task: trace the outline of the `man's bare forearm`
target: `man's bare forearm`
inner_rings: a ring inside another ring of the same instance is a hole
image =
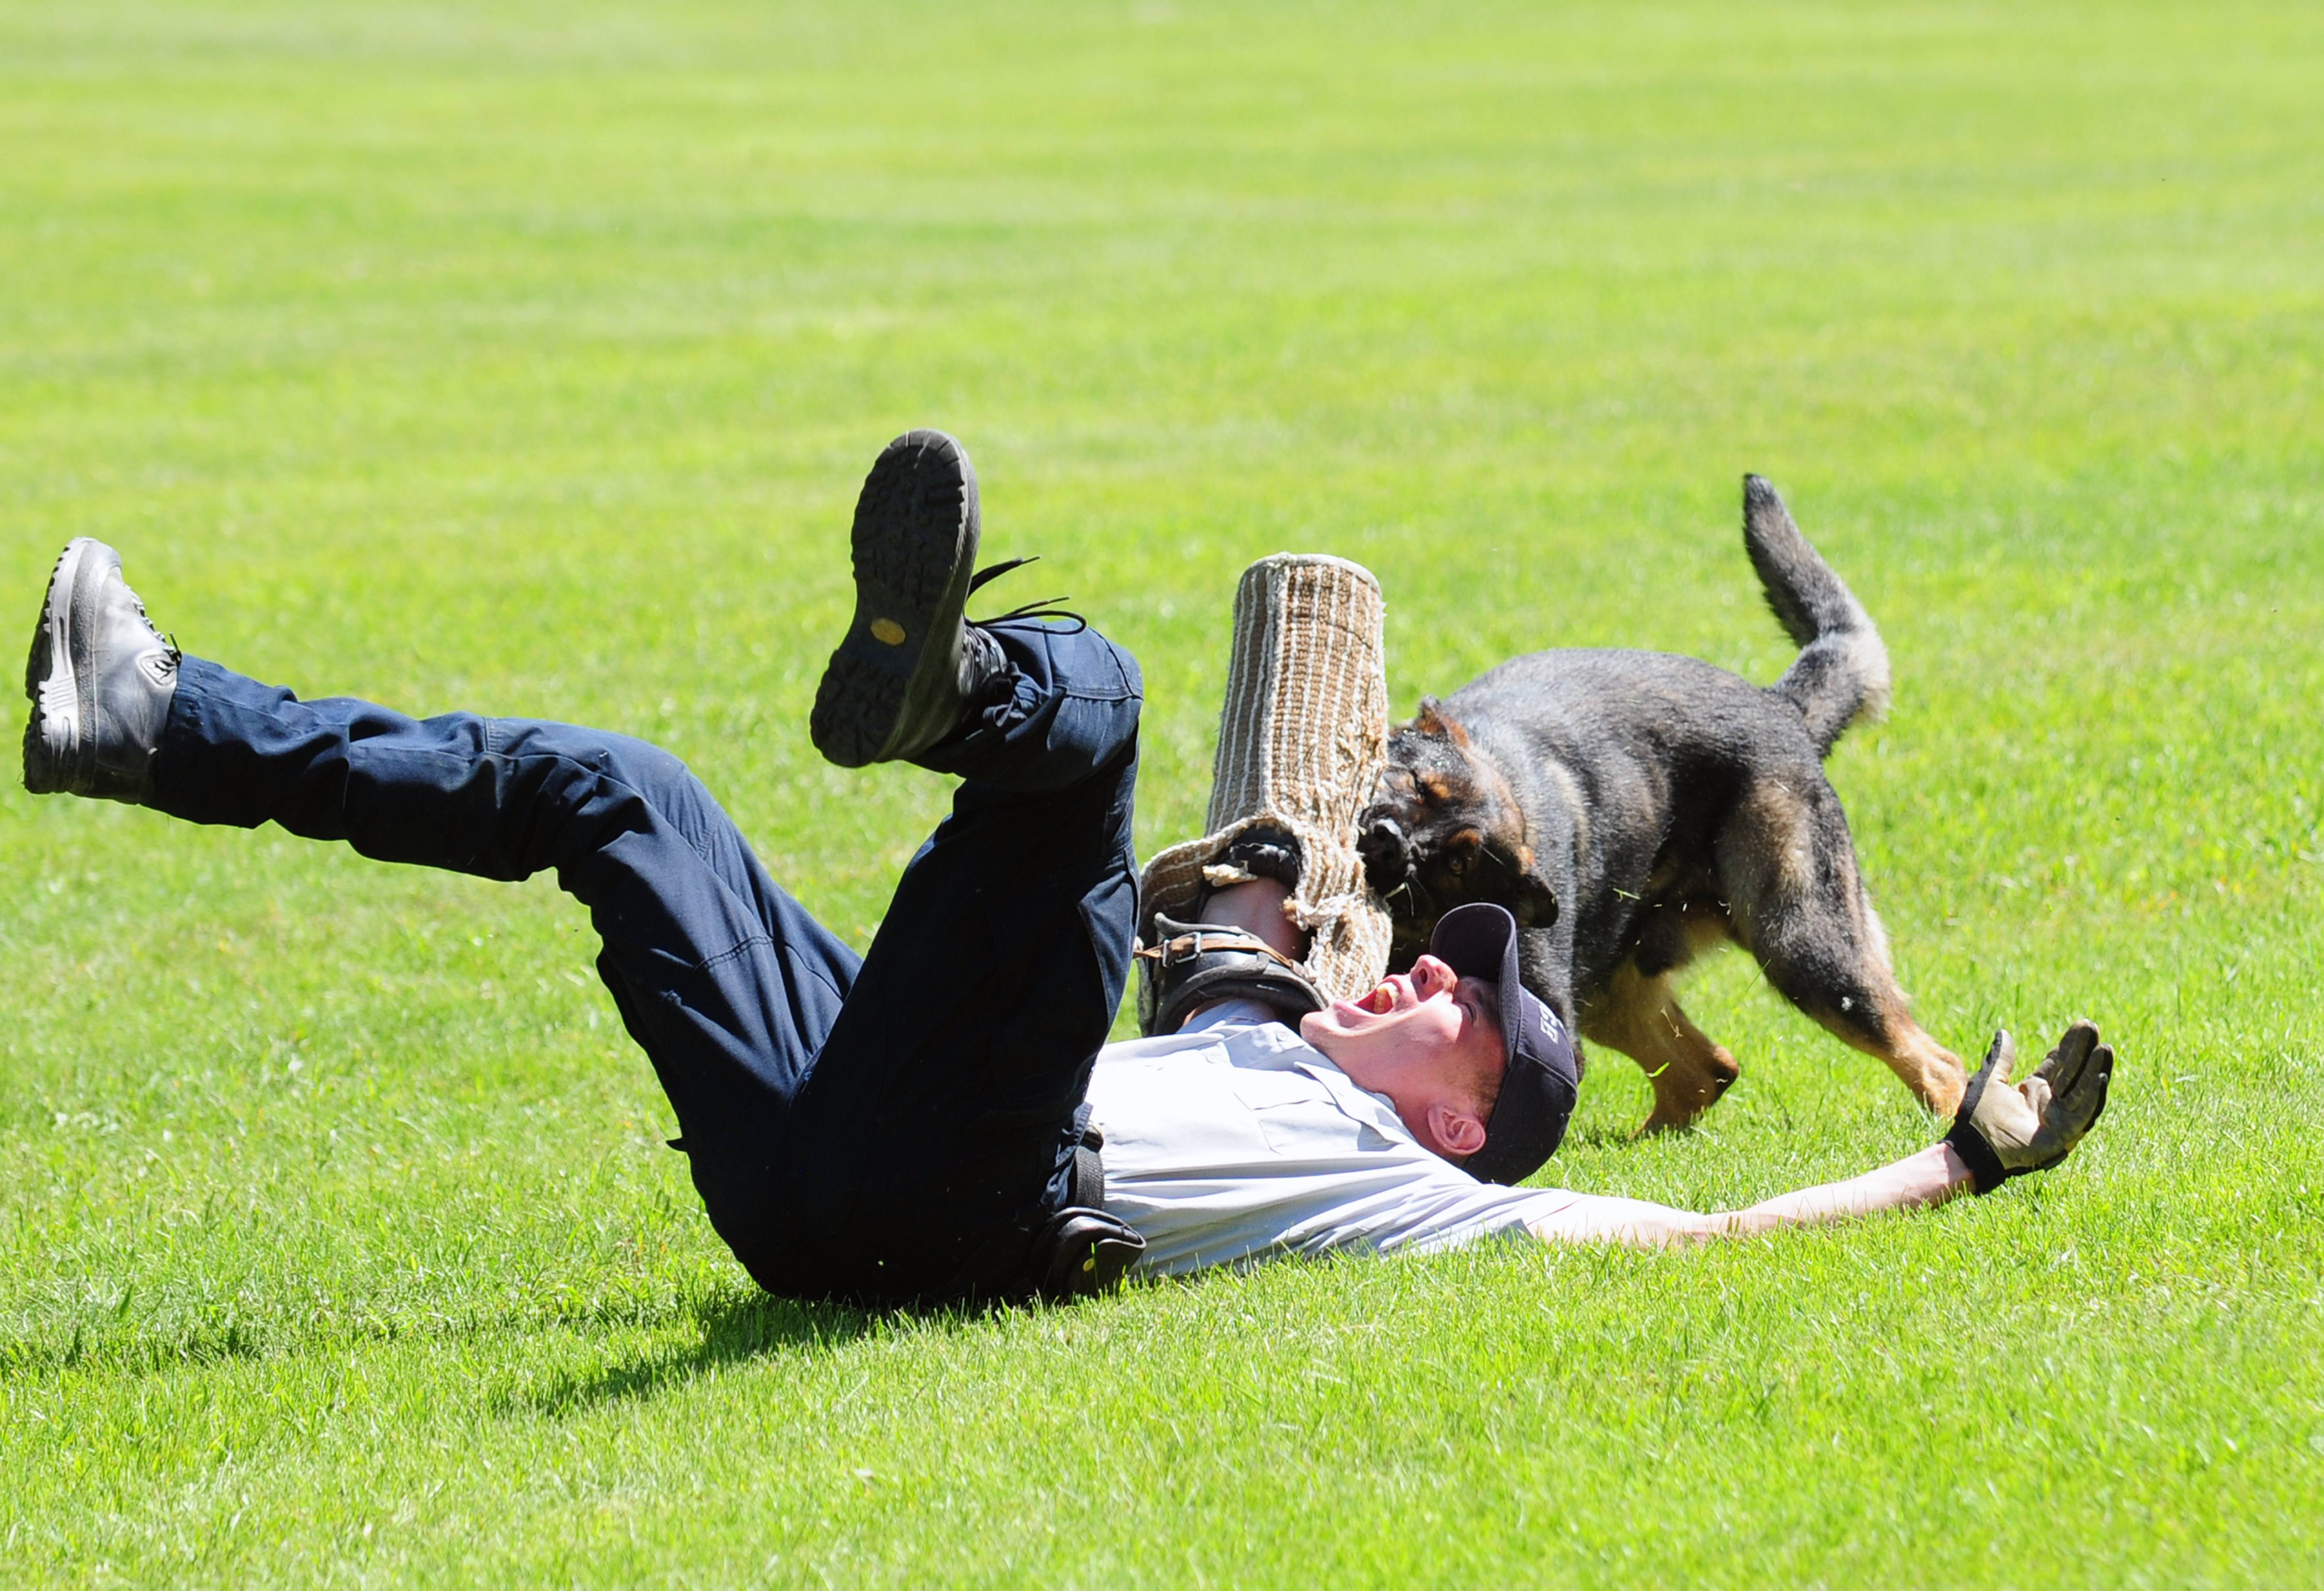
[[[1749,1236],[1781,1227],[1827,1224],[1886,1211],[1934,1206],[1969,1189],[1972,1178],[1969,1169],[1950,1145],[1941,1143],[1908,1157],[1854,1179],[1815,1186],[1762,1202],[1746,1209],[1708,1218],[1719,1225],[1715,1236]]]
[[[1261,878],[1218,889],[1209,897],[1201,914],[1204,922],[1222,926],[1239,927],[1255,934],[1280,954],[1296,959],[1306,953],[1306,935],[1284,915],[1283,906],[1291,893],[1282,883]]]
[[[1970,1170],[1949,1145],[1941,1144],[1854,1179],[1807,1188],[1738,1211],[1702,1214],[1632,1200],[1582,1195],[1555,1214],[1530,1224],[1532,1231],[1545,1241],[1563,1243],[1608,1242],[1646,1247],[1720,1237],[1748,1237],[1785,1227],[1829,1224],[1891,1210],[1932,1207],[1969,1188]]]

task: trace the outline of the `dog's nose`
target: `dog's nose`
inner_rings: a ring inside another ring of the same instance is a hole
[[[1363,823],[1357,847],[1365,865],[1367,879],[1374,889],[1385,892],[1404,882],[1411,871],[1411,845],[1408,836],[1393,817],[1376,814]]]

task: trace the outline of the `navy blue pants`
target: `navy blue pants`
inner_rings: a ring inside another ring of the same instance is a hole
[[[670,1099],[696,1185],[715,1228],[760,1284],[780,1294],[889,1304],[1022,1295],[1034,1233],[1064,1200],[1074,1122],[1125,986],[1137,890],[1130,833],[1141,681],[1134,658],[1093,630],[1022,621],[990,627],[1011,662],[1013,691],[918,760],[962,778],[951,813],[909,863],[868,953],[860,958],[772,881],[726,814],[678,759],[640,740],[556,723],[455,714],[419,722],[351,698],[309,702],[188,657],[155,765],[155,807],[187,820],[254,827],[266,822],[376,858],[513,880],[553,867],[560,887],[587,906],[602,943],[598,971]]]

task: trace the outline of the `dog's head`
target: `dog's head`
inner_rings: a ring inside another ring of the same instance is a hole
[[[1359,844],[1369,882],[1388,906],[1396,923],[1395,961],[1405,965],[1425,946],[1437,918],[1456,906],[1480,901],[1503,905],[1523,927],[1545,927],[1556,920],[1560,903],[1536,867],[1523,813],[1507,777],[1434,697],[1426,697],[1415,719],[1391,731],[1385,770],[1372,802],[1359,817]]]

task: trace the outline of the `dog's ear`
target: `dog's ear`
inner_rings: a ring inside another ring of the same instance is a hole
[[[1482,851],[1507,878],[1509,896],[1508,907],[1521,928],[1546,928],[1557,922],[1561,906],[1552,887],[1535,869],[1532,848],[1520,844],[1509,849],[1487,841]]]
[[[1518,873],[1517,900],[1511,910],[1521,928],[1543,929],[1552,926],[1560,915],[1560,904],[1555,894],[1546,881],[1529,869]]]
[[[1432,695],[1423,697],[1413,726],[1422,735],[1450,741],[1463,746],[1468,745],[1468,736],[1459,724],[1444,715],[1441,700]]]

